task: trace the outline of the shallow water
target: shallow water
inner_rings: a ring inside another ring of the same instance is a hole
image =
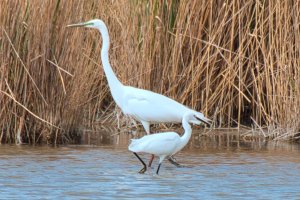
[[[153,168],[143,174],[136,173],[143,167],[132,153],[127,150],[128,139],[132,136],[123,134],[119,136],[100,136],[96,139],[91,137],[85,139],[86,145],[72,145],[54,148],[50,147],[34,147],[26,145],[15,146],[7,145],[0,145],[0,199],[57,199],[61,198],[68,199],[129,199],[133,198],[146,199],[166,198],[173,199],[300,199],[300,145],[276,142],[267,142],[259,141],[243,142],[234,137],[222,136],[206,137],[194,136],[189,145],[175,157],[175,158],[186,167],[178,168],[165,161],[160,170],[160,175],[156,176],[157,158],[153,164]],[[147,160],[150,156],[142,155],[143,159]]]

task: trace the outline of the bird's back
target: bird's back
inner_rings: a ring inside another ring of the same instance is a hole
[[[178,142],[180,141],[180,137],[177,133],[173,132],[168,132],[164,133],[158,133],[150,135],[147,135],[139,139],[132,139],[128,149],[131,151],[138,153],[139,152],[148,153],[158,155],[172,155],[175,150],[176,150],[176,146],[178,146]]]
[[[149,122],[181,122],[182,116],[186,112],[190,109],[174,100],[160,94],[145,90],[132,87],[126,86],[124,98],[124,102],[123,109],[124,113],[131,115],[137,119]]]

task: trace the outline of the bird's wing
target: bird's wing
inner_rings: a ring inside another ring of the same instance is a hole
[[[149,135],[147,135],[139,139],[133,139],[130,145],[129,146],[129,150],[135,152],[141,152],[153,154],[158,155],[170,155],[175,150],[179,140],[180,140],[180,136],[177,133],[173,132],[168,132],[164,133],[160,133]]]
[[[127,114],[131,115],[137,119],[149,122],[181,122],[181,118],[188,108],[181,104],[169,98],[154,92],[149,91],[131,87],[126,87],[126,92],[124,100],[123,111]]]
[[[185,113],[190,112],[194,113],[198,119],[189,122],[196,124],[201,124],[201,122],[206,122],[204,123],[210,124],[210,120],[201,113],[191,109],[179,103],[178,102],[163,95],[146,90],[136,88],[128,86],[125,86],[124,91],[124,95],[122,109],[124,113],[130,115],[139,121],[143,121],[149,123],[162,123],[167,122],[180,123],[182,122],[182,118]]]

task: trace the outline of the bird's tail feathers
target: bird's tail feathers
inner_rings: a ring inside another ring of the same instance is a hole
[[[131,139],[131,142],[128,148],[130,151],[134,152],[138,152],[139,151],[138,147],[139,147],[138,143],[139,144],[138,140],[139,141],[138,139]]]

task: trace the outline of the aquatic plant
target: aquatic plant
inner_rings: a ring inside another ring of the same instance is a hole
[[[82,30],[69,30],[64,27],[70,23],[96,18],[101,18],[107,23],[111,37],[110,59],[115,72],[123,83],[161,93],[202,112],[214,120],[214,127],[257,127],[264,136],[273,139],[299,139],[300,121],[298,115],[300,111],[299,25],[300,7],[298,2],[265,0],[201,1],[156,0],[152,1],[59,1],[44,1],[33,0],[24,2],[10,1],[0,1],[0,138],[2,142],[22,142],[34,143],[39,142],[60,143],[69,142],[84,129],[104,123],[125,123],[125,118],[119,116],[120,112],[113,102],[108,89],[101,65],[100,56],[101,43],[97,31],[92,34]]]

